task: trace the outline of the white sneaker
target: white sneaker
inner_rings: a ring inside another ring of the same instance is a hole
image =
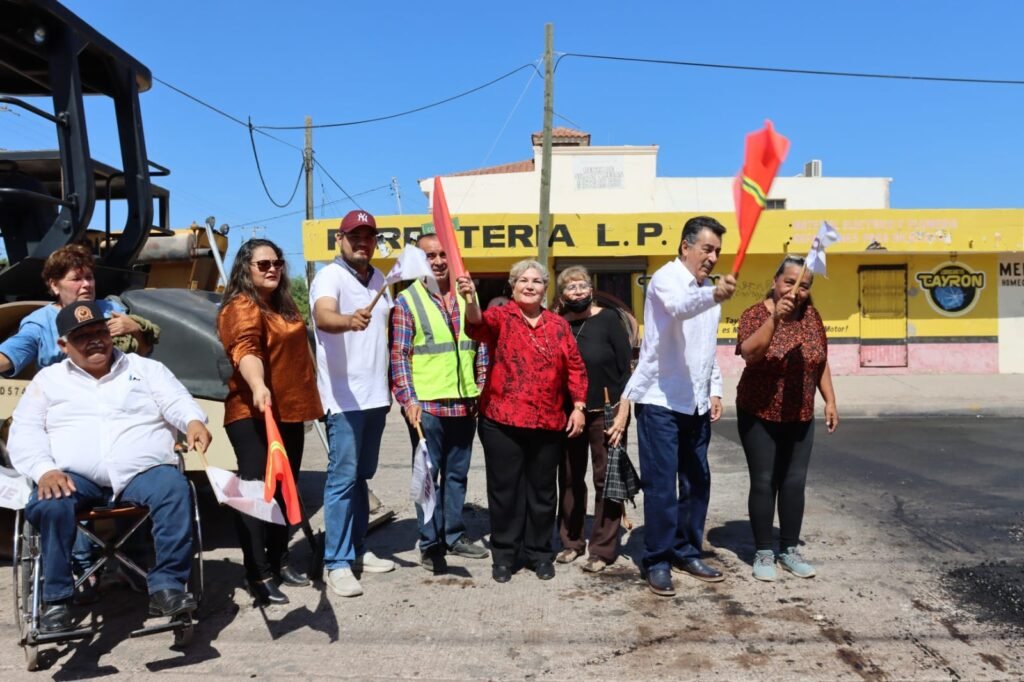
[[[334,593],[343,597],[354,597],[364,594],[361,586],[350,568],[337,568],[328,571],[327,584]]]
[[[368,551],[363,554],[358,556],[353,564],[355,570],[367,573],[386,573],[394,570],[397,567],[393,561],[379,558],[372,551]]]

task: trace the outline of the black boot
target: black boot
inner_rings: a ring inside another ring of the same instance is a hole
[[[250,593],[258,603],[277,605],[288,604],[290,600],[279,588],[273,577],[250,582]]]
[[[289,565],[285,565],[279,571],[278,576],[281,584],[294,587],[302,587],[309,586],[311,583],[307,574]]]

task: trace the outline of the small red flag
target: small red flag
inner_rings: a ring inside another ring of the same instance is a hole
[[[435,176],[434,181],[433,204],[433,221],[435,232],[446,254],[449,269],[452,291],[457,291],[456,278],[467,273],[465,268],[442,186],[440,176]]]
[[[270,410],[266,408],[265,415],[268,447],[267,456],[267,464],[264,482],[264,501],[269,502],[273,497],[279,480],[281,487],[286,509],[286,517],[290,525],[298,525],[302,519],[301,507],[298,497],[296,483],[292,474],[287,454],[278,428]]]
[[[766,119],[765,127],[761,130],[748,134],[746,138],[744,163],[734,183],[734,195],[740,240],[732,271],[733,275],[738,275],[740,269],[760,215],[766,204],[771,185],[788,151],[790,144],[788,139],[774,131],[771,121]]]

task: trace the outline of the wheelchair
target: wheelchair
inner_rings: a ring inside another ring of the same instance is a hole
[[[42,599],[43,572],[40,535],[25,518],[24,510],[16,510],[15,516],[12,553],[14,614],[29,671],[37,670],[39,665],[39,646],[90,638],[98,632],[95,624],[56,633],[48,633],[40,631],[40,619],[44,606]],[[75,592],[88,580],[106,566],[116,565],[145,581],[148,572],[125,553],[125,544],[136,532],[145,527],[150,515],[147,507],[115,502],[109,507],[81,511],[76,515],[79,536],[84,535],[100,555],[89,569],[75,579]],[[203,593],[202,529],[195,483],[188,479],[191,502],[194,553],[188,589],[201,606]],[[175,647],[185,647],[191,642],[197,620],[195,612],[172,617],[166,622],[150,624],[129,633],[132,638],[173,631]],[[107,522],[109,532],[97,532],[96,524]],[[183,460],[179,457],[179,471],[184,472]],[[7,453],[3,450],[1,460],[7,460]],[[0,451],[4,449],[0,440]]]

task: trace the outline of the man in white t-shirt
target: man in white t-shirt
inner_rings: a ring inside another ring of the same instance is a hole
[[[391,401],[388,380],[389,353],[387,332],[392,299],[386,290],[372,310],[368,308],[376,293],[387,287],[383,274],[370,264],[376,245],[377,230],[374,216],[363,210],[353,210],[343,218],[338,232],[339,256],[316,274],[309,293],[315,325],[318,389],[326,414],[329,458],[324,497],[325,539],[325,566],[328,570],[327,584],[337,595],[349,597],[361,595],[363,590],[354,572],[381,573],[395,569],[395,564],[366,550],[365,541],[369,517],[367,481],[374,476],[378,463],[379,447]]]

